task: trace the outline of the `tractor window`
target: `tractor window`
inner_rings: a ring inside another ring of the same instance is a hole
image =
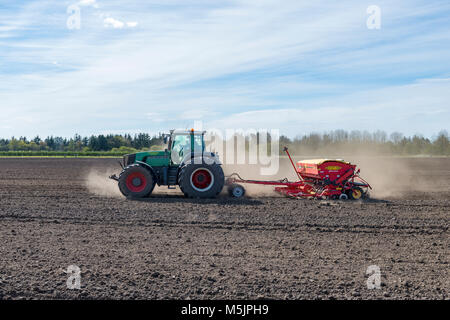
[[[190,137],[186,135],[175,135],[171,150],[171,154],[172,162],[175,164],[179,164],[182,160],[187,150],[190,150]]]
[[[180,151],[182,148],[186,150],[189,149],[190,151],[191,147],[190,140],[190,135],[176,135],[172,147],[172,149]],[[196,150],[200,150],[204,149],[202,135],[194,135],[194,147]]]
[[[181,162],[185,155],[191,153],[191,135],[187,134],[188,135],[176,135],[174,138],[171,150],[171,155],[173,163],[178,164]],[[192,151],[200,152],[204,150],[202,135],[194,135],[194,150]]]
[[[195,135],[194,138],[194,147],[196,151],[199,150],[197,151],[202,151],[203,149],[202,135]]]
[[[189,137],[186,135],[176,135],[172,147],[172,149],[180,151],[181,149],[182,148],[183,148],[190,145]]]

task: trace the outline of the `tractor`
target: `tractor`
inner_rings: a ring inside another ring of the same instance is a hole
[[[205,151],[204,131],[198,131],[192,130],[171,130],[169,135],[163,135],[167,149],[160,151],[146,151],[125,155],[121,164],[122,170],[118,177],[114,175],[108,177],[118,182],[121,193],[128,198],[142,198],[150,196],[156,184],[160,186],[166,186],[173,189],[177,184],[186,197],[193,198],[214,198],[222,191],[225,180],[223,169],[217,154]]]

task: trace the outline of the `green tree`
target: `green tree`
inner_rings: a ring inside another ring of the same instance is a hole
[[[443,130],[444,131],[439,132],[438,136],[434,142],[434,146],[436,154],[441,155],[449,155],[450,153],[450,146],[449,139],[447,131]]]

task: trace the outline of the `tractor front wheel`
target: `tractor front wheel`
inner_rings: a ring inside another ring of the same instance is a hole
[[[150,171],[145,168],[137,164],[133,164],[125,168],[120,174],[119,179],[118,185],[120,190],[124,196],[134,198],[141,198],[149,196],[153,190],[155,185],[155,182]]]
[[[179,185],[182,192],[189,198],[212,198],[217,196],[222,191],[224,184],[224,174],[220,165],[216,164],[209,165],[207,164],[187,164],[180,169],[179,176]]]

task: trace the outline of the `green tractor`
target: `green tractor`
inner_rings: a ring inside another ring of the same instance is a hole
[[[190,198],[214,198],[222,191],[225,181],[224,174],[218,157],[214,152],[205,152],[204,131],[194,131],[193,129],[188,131],[172,130],[169,135],[164,135],[164,142],[169,146],[163,151],[147,151],[123,156],[122,172],[117,176],[113,174],[110,178],[117,181],[120,190],[124,196],[132,198],[141,198],[150,196],[156,184],[159,186],[164,185],[169,187],[178,185],[183,193]]]

